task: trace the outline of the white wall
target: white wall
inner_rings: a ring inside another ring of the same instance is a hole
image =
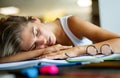
[[[99,7],[100,17],[100,21],[101,27],[116,33],[120,34],[120,0],[99,0]]]

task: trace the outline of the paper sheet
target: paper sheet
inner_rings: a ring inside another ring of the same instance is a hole
[[[81,56],[72,58],[68,58],[67,61],[70,62],[99,62],[97,63],[110,60],[120,60],[120,54],[110,54],[112,55],[106,55],[108,56],[104,55],[88,56]]]

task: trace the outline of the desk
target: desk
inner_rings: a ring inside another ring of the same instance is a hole
[[[78,65],[59,67],[59,71],[58,75],[39,75],[38,78],[81,78],[79,77],[84,78],[120,78],[120,65],[119,61],[107,61],[109,62],[94,63],[86,65]],[[8,72],[16,75],[16,78],[27,78],[20,75],[13,70],[11,71],[6,71]]]

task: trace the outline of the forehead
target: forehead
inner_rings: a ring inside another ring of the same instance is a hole
[[[27,26],[25,26],[21,33],[21,38],[22,40],[21,45],[20,45],[22,50],[28,50],[30,46],[31,43],[32,45],[33,37],[32,33],[33,29],[33,24],[32,23],[28,23]]]

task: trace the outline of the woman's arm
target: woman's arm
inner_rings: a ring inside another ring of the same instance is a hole
[[[55,59],[64,59],[68,57],[68,56],[67,57],[65,53],[68,53],[66,54],[70,56],[70,57],[74,57],[82,55],[87,53],[86,50],[86,49],[88,45],[84,45],[82,46],[76,46],[72,48],[65,50],[57,51],[59,52],[45,54],[39,57],[38,59],[42,58]],[[104,41],[97,43],[91,45],[94,45],[97,49],[98,47],[99,54],[100,52],[100,47],[104,44],[109,44],[111,46],[114,53],[120,53],[120,43],[119,45],[120,41],[120,38],[114,38],[116,39],[112,39],[105,41]]]
[[[0,58],[0,63],[8,62],[12,62],[26,60],[31,59],[36,57],[42,54],[44,52],[41,50],[34,50],[32,51],[24,52],[20,52],[10,56],[7,56]]]
[[[78,17],[74,16],[70,16],[72,17],[69,17],[68,21],[69,27],[73,34],[79,38],[82,37],[86,37],[95,43],[97,43],[103,41],[110,40],[108,39],[120,38],[120,35],[114,33],[101,28],[98,26],[96,26],[96,25],[86,21],[82,20]]]
[[[72,47],[73,46],[63,46],[59,44],[45,48],[37,50],[34,50],[26,52],[20,52],[14,55],[8,56],[1,58],[0,59],[0,63],[9,62],[21,61],[30,59],[35,58],[41,55],[49,53],[58,51],[68,49]]]
[[[101,28],[93,24],[82,20],[77,17],[73,16],[72,16],[68,19],[68,23],[69,27],[73,34],[79,38],[82,37],[86,37],[95,43],[92,45],[96,46],[96,49],[97,47],[100,54],[100,49],[99,51],[100,46],[102,46],[104,44],[109,44],[112,48],[115,53],[120,53],[120,35],[114,33]],[[88,45],[83,45],[85,46],[79,46],[71,48],[71,49],[59,51],[54,53],[46,54],[38,58],[42,58],[44,57],[52,59],[61,59],[66,58],[68,57],[64,54],[66,53],[70,56],[72,57],[74,56],[78,56],[82,54],[85,54],[86,53],[86,49]]]

